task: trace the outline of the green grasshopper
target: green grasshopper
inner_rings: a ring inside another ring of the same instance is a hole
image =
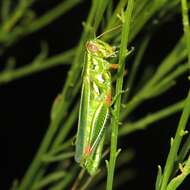
[[[79,114],[78,128],[76,140],[76,144],[75,159],[81,166],[87,170],[90,175],[94,175],[98,168],[102,155],[102,151],[104,142],[105,130],[105,126],[109,115],[112,95],[111,88],[111,77],[110,68],[117,68],[116,64],[110,64],[107,60],[107,58],[116,56],[115,48],[104,42],[96,38],[96,39],[88,41],[86,44],[85,62],[83,70],[83,80],[81,96]]]

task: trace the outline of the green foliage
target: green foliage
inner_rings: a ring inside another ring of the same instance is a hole
[[[184,180],[190,173],[190,134],[186,131],[187,124],[190,114],[190,91],[187,98],[178,102],[174,102],[153,113],[145,114],[136,121],[132,121],[130,116],[136,112],[139,106],[146,101],[155,98],[160,99],[162,94],[174,87],[177,82],[179,77],[183,76],[189,72],[190,62],[190,31],[188,14],[190,3],[185,0],[120,0],[114,5],[113,1],[109,0],[91,0],[91,6],[85,22],[83,22],[83,30],[79,42],[72,48],[59,54],[49,57],[47,45],[43,44],[41,52],[34,58],[32,62],[20,67],[15,67],[16,61],[11,57],[8,59],[4,70],[0,72],[0,84],[4,84],[25,76],[60,65],[66,64],[70,66],[62,91],[54,102],[51,112],[51,119],[47,131],[33,160],[20,183],[14,183],[12,189],[23,190],[38,189],[47,188],[52,190],[73,189],[71,190],[95,188],[99,183],[99,189],[105,189],[110,190],[117,187],[124,181],[134,177],[134,170],[127,169],[125,172],[119,170],[122,166],[130,161],[134,155],[129,151],[122,150],[117,148],[118,141],[123,137],[140,130],[149,130],[148,126],[175,113],[182,111],[179,123],[176,129],[175,137],[171,139],[171,145],[165,165],[163,167],[159,166],[157,179],[155,179],[155,190],[176,190]],[[85,42],[89,39],[94,38],[94,34],[99,30],[106,33],[100,38],[119,47],[118,60],[119,68],[117,73],[113,74],[116,82],[114,94],[118,95],[114,103],[111,115],[111,125],[110,123],[111,134],[107,141],[110,145],[105,148],[104,157],[110,153],[109,161],[102,162],[101,168],[94,177],[88,176],[73,160],[73,144],[75,137],[69,134],[78,118],[78,110],[79,100],[78,96],[81,86],[81,74],[83,65],[78,63],[84,63],[84,56]],[[29,0],[19,0],[15,8],[11,8],[11,0],[1,0],[0,50],[2,54],[10,47],[29,34],[34,33],[45,27],[61,16],[70,11],[73,7],[78,5],[82,1],[76,0],[64,0],[55,7],[38,17],[36,16],[32,6],[35,1]],[[148,74],[142,76],[138,76],[138,70],[142,63],[147,48],[151,42],[152,35],[165,23],[173,19],[178,14],[182,14],[182,19],[184,33],[174,47],[165,57],[157,67],[149,73],[151,65],[148,65],[145,69]],[[126,54],[131,47],[131,42],[136,42],[136,45],[133,56],[129,56],[132,67],[129,71],[127,81],[124,79],[125,64],[128,60]],[[52,173],[48,173],[48,169],[52,164],[56,165],[53,169]],[[140,40],[137,35],[141,32],[147,33]],[[121,94],[126,87],[129,88],[127,93]],[[141,82],[138,83],[136,79],[140,77]],[[106,32],[116,27],[117,30]],[[72,107],[74,102],[78,106]],[[68,117],[66,113],[70,113]]]

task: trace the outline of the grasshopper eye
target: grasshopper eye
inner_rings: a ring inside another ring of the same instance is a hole
[[[94,44],[89,42],[86,44],[86,46],[87,50],[93,53],[95,53],[99,51],[98,47]]]

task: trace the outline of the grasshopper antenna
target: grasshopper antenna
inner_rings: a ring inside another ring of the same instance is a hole
[[[95,38],[97,38],[98,39],[104,35],[113,31],[116,30],[122,26],[121,24],[111,29],[104,32]]]

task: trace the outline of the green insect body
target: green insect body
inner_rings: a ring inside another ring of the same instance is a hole
[[[76,146],[75,159],[81,166],[87,170],[90,175],[94,175],[98,168],[102,155],[102,151],[104,142],[105,130],[105,125],[108,118],[110,108],[111,100],[111,76],[110,69],[111,65],[106,59],[106,58],[115,56],[114,48],[108,44],[98,39],[87,41],[86,46],[85,62],[83,72],[83,80],[80,105],[79,114],[78,128],[76,142]]]

